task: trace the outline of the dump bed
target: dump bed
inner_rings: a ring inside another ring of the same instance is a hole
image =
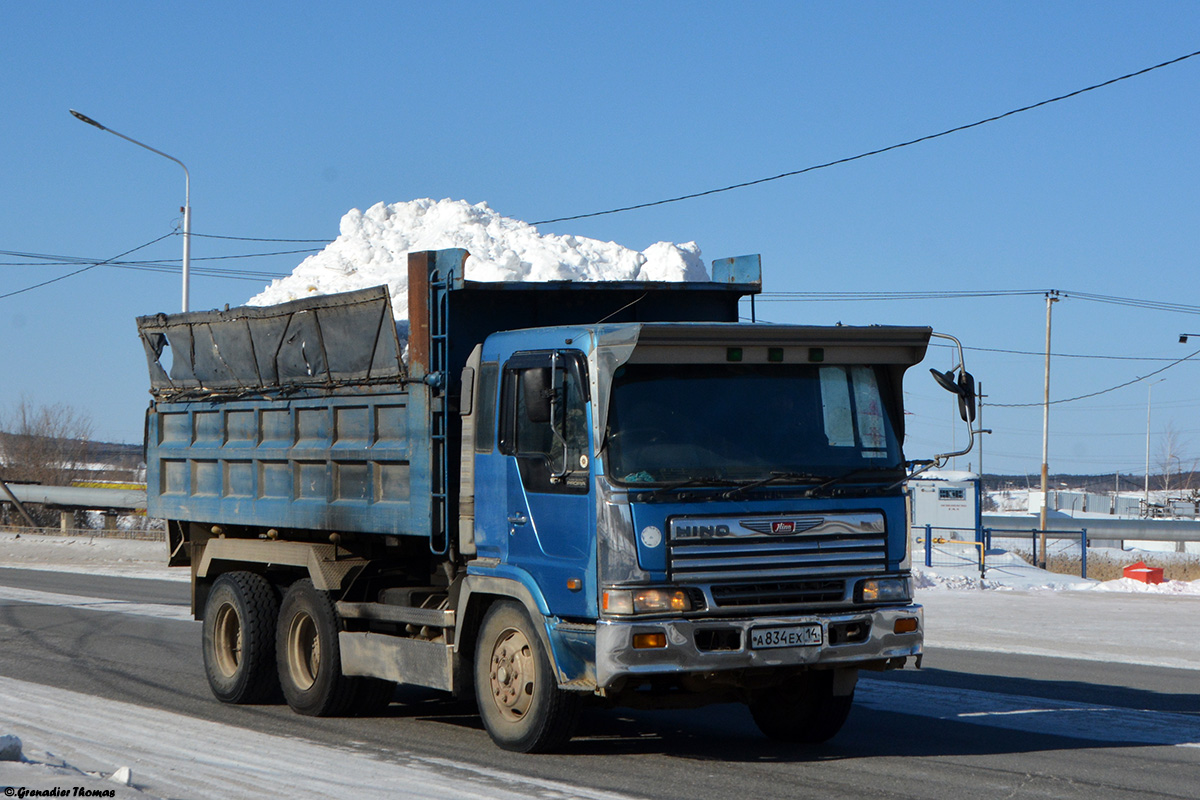
[[[456,405],[458,376],[472,348],[494,331],[609,322],[738,321],[738,300],[759,291],[758,257],[713,263],[714,282],[662,283],[633,282],[479,283],[463,280],[464,250],[412,253],[409,258],[409,324],[397,329],[385,287],[311,298],[274,306],[139,317],[138,328],[147,356],[153,397],[146,423],[148,514],[158,518],[214,524],[429,537],[433,552],[447,552],[451,509],[456,508],[459,431]],[[407,358],[403,358],[403,334],[407,334]]]

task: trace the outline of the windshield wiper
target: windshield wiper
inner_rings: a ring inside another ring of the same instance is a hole
[[[726,479],[706,477],[696,477],[657,488],[644,499],[652,500],[666,493],[693,486],[726,486],[735,485],[737,482]]]
[[[830,481],[830,476],[807,473],[785,472],[772,472],[769,477],[739,484],[734,488],[724,493],[723,498],[730,499],[748,490],[775,482],[790,481]]]
[[[903,470],[902,466],[891,466],[889,467],[865,467],[852,470],[840,475],[828,478],[818,485],[810,488],[806,491],[806,495],[810,496],[816,494],[829,487],[853,477],[866,474],[890,473],[894,473],[898,470]]]

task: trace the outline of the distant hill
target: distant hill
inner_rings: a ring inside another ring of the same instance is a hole
[[[139,467],[144,462],[144,449],[141,443],[135,444],[92,441],[89,445],[89,454],[93,462],[111,464],[120,468],[127,468],[131,469]]]
[[[1122,492],[1138,490],[1145,486],[1146,475],[1130,473],[1093,475],[1064,473],[1049,473],[1048,486],[1051,490],[1064,488],[1101,494],[1111,494],[1118,486]],[[1000,491],[1006,489],[1029,489],[1041,491],[1041,473],[1032,474],[1006,475],[989,473],[983,476],[983,490],[988,491]],[[1171,474],[1169,485],[1182,491],[1197,485],[1196,476],[1190,473]],[[1164,475],[1152,472],[1149,477],[1150,489],[1161,489],[1164,485]]]

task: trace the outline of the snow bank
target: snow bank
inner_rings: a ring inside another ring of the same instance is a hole
[[[190,571],[185,569],[168,569],[167,564],[167,544],[163,541],[152,541],[105,537],[102,531],[97,531],[95,537],[72,537],[30,534],[0,533],[0,565],[24,569],[79,573],[105,576],[167,580],[190,581]]]
[[[1160,584],[1148,584],[1126,578],[1102,582],[1038,569],[1009,553],[989,553],[986,575],[981,579],[977,568],[912,566],[914,588],[919,591],[960,590],[1121,592],[1143,594],[1200,596],[1200,581],[1165,581]]]
[[[1123,578],[1097,583],[1089,586],[1073,587],[1095,591],[1118,592],[1126,592],[1146,594],[1188,595],[1200,596],[1200,581],[1189,581],[1170,580],[1157,584],[1149,584],[1128,578]]]
[[[484,203],[470,204],[464,201],[421,199],[393,204],[378,203],[366,211],[350,210],[341,220],[340,235],[321,252],[306,259],[286,278],[278,279],[248,301],[248,305],[269,305],[312,296],[353,290],[384,284],[390,289],[396,320],[407,320],[407,253],[414,251],[464,247],[471,255],[465,264],[465,279],[484,282],[521,281],[704,281],[709,279],[696,242],[677,244],[659,242],[639,252],[611,242],[568,235],[541,234],[530,224],[500,215]]]

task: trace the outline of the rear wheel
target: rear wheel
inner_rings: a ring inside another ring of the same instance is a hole
[[[224,573],[215,580],[207,599],[203,622],[202,649],[206,675],[214,695],[225,703],[248,704],[269,702],[278,699],[279,687],[276,671],[274,639],[279,603],[275,589],[262,575],[244,571]]]
[[[480,715],[492,739],[503,749],[528,753],[552,751],[565,743],[572,735],[578,716],[581,701],[577,695],[559,689],[550,661],[536,630],[522,606],[510,601],[503,601],[492,606],[483,620],[475,655],[475,687]]]
[[[339,625],[334,603],[329,593],[315,589],[310,579],[304,579],[293,584],[285,595],[280,608],[276,639],[276,654],[279,682],[289,706],[298,713],[311,716],[338,716],[347,713],[356,696],[357,681],[342,675],[338,639]]]
[[[781,741],[809,744],[821,743],[831,738],[839,732],[847,718],[853,702],[853,690],[847,695],[834,695],[834,673],[831,669],[806,673],[795,684],[758,691],[752,696],[748,704],[755,723],[766,736]]]

